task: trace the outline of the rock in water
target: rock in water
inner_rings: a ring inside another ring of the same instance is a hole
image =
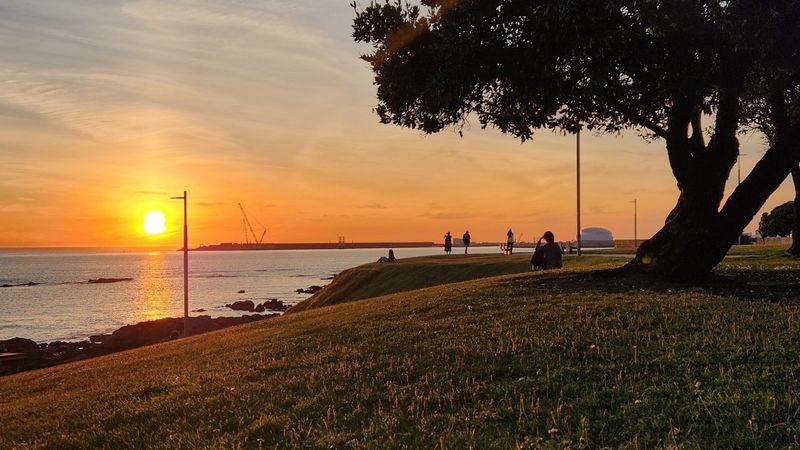
[[[285,311],[288,307],[284,302],[277,299],[269,299],[269,300],[261,304],[266,310],[277,311]]]
[[[312,294],[316,293],[324,287],[320,286],[313,285],[306,289],[302,289],[302,288],[296,290],[297,293]]]
[[[92,279],[88,280],[88,283],[93,284],[115,283],[125,281],[131,281],[134,279],[132,278],[100,278],[96,279]]]
[[[241,311],[254,312],[255,310],[255,306],[254,302],[250,300],[244,301],[236,301],[231,304],[224,305],[229,308],[237,311]]]

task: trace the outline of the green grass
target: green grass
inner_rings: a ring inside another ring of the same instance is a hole
[[[566,271],[504,276],[445,285],[337,305],[90,360],[2,378],[0,448],[201,448],[501,448],[622,447],[741,448],[798,447],[800,441],[800,307],[790,285],[788,298],[771,296],[775,288],[746,285],[745,281],[760,282],[774,274],[778,283],[797,283],[798,262],[768,248],[753,257],[726,260],[719,273],[736,278],[727,284],[689,285],[596,279],[582,274],[588,266],[621,264],[624,260],[598,257],[567,260]],[[751,270],[756,279],[741,278]]]
[[[484,254],[476,255],[441,255],[400,259],[393,263],[371,263],[346,270],[336,276],[332,282],[322,290],[291,309],[291,313],[394,293],[407,291],[450,283],[495,276],[522,273],[530,271],[530,254],[508,255]],[[603,259],[586,261],[574,260],[567,265],[574,270],[607,265],[613,260]]]

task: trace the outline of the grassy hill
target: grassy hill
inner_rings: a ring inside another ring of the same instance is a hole
[[[530,271],[530,253],[514,255],[484,254],[470,255],[430,256],[400,259],[393,263],[370,263],[346,270],[336,276],[330,284],[304,301],[292,307],[289,312],[294,313],[311,309],[390,294],[475,279],[504,275],[525,273]],[[590,259],[567,258],[566,272],[591,268],[612,267],[623,261],[617,258],[599,258],[594,256]]]
[[[505,256],[495,255],[442,255],[400,259],[393,263],[370,263],[346,270],[336,276],[330,284],[309,298],[291,308],[290,313],[388,294],[479,278],[530,271],[530,255],[517,255]]]
[[[620,260],[592,257],[568,261],[568,270],[550,273],[508,275],[421,289],[306,311],[271,320],[71,364],[2,378],[0,448],[397,448],[403,448],[668,447],[783,447],[800,445],[800,307],[797,300],[798,261],[780,257],[778,249],[766,249],[752,257],[727,260],[719,272],[734,279],[699,286],[628,279],[602,280],[583,275],[587,266],[620,264]]]

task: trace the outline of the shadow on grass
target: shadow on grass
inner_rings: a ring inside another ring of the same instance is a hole
[[[612,294],[624,294],[635,292],[642,294],[652,293],[677,295],[689,293],[713,295],[740,301],[758,301],[785,304],[800,304],[800,270],[789,268],[748,269],[736,268],[715,272],[702,279],[690,280],[674,280],[627,274],[613,269],[581,273],[550,273],[539,276],[520,276],[501,283],[519,288],[519,295],[538,293],[556,294],[561,293],[579,293],[598,292]]]

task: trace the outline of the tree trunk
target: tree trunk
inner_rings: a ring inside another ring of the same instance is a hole
[[[635,259],[625,267],[628,272],[653,274],[668,277],[694,277],[708,273],[714,266],[720,262],[733,242],[728,242],[720,237],[727,234],[722,232],[718,210],[724,191],[724,181],[728,176],[720,173],[724,168],[715,169],[719,173],[710,174],[714,169],[710,164],[696,164],[685,178],[685,182],[680,185],[681,193],[676,206],[670,213],[664,227],[651,238],[640,246]]]
[[[790,254],[796,257],[800,256],[800,166],[795,166],[791,173],[795,190],[794,205],[794,213],[792,231],[792,242],[791,247],[787,250]]]
[[[797,150],[782,142],[772,146],[751,172],[733,192],[723,208],[719,210],[725,183],[732,166],[711,158],[694,162],[690,170],[684,174],[680,198],[675,208],[670,214],[664,227],[649,240],[641,245],[635,258],[623,270],[630,273],[642,273],[675,278],[695,278],[707,275],[724,257],[748,224],[770,196],[788,176],[792,167],[797,167],[799,156]]]

